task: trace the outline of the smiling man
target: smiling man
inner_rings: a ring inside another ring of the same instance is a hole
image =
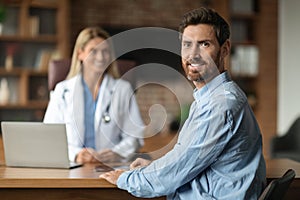
[[[188,79],[194,83],[195,87],[194,96],[195,100],[191,106],[189,116],[181,130],[176,144],[172,150],[159,159],[152,161],[138,159],[131,164],[131,170],[127,171],[120,170],[112,171],[99,176],[138,197],[154,197],[166,195],[168,199],[182,199],[186,200],[193,199],[248,199],[258,199],[265,185],[265,178],[266,174],[265,163],[262,152],[262,138],[258,124],[243,92],[231,79],[224,65],[225,58],[230,52],[230,33],[229,26],[223,18],[213,10],[205,8],[199,8],[184,15],[179,28],[181,44],[182,65]]]

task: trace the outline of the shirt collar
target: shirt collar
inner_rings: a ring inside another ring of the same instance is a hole
[[[210,93],[211,93],[222,84],[226,82],[231,81],[231,79],[228,72],[226,71],[217,76],[209,82],[204,85],[201,89],[194,89],[194,91],[193,95],[195,100],[198,101],[199,101],[204,98],[210,95]]]

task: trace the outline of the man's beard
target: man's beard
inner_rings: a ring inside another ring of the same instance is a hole
[[[189,70],[189,65],[191,65],[193,63],[197,63],[196,61],[190,60],[184,65],[188,66],[186,68],[186,73],[185,71],[188,80],[195,82],[203,83],[208,82],[214,78],[216,76],[220,74],[219,68],[218,68],[221,62],[220,61],[220,51],[219,51],[216,56],[216,59],[214,60],[210,57],[211,58],[207,61],[202,60],[201,62],[204,68],[205,66],[206,70],[201,74],[199,71],[198,73],[198,77],[192,78],[189,74],[190,68]],[[200,61],[197,62],[199,63]]]

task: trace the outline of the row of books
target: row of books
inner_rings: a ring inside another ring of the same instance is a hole
[[[231,74],[234,76],[244,76],[253,77],[257,75],[258,73],[259,53],[257,46],[253,45],[239,45],[234,47],[231,56]]]

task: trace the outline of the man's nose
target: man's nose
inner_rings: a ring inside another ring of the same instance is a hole
[[[201,58],[201,52],[200,54],[201,50],[198,45],[193,45],[193,46],[190,51],[189,56],[190,59],[194,59],[197,60]]]

